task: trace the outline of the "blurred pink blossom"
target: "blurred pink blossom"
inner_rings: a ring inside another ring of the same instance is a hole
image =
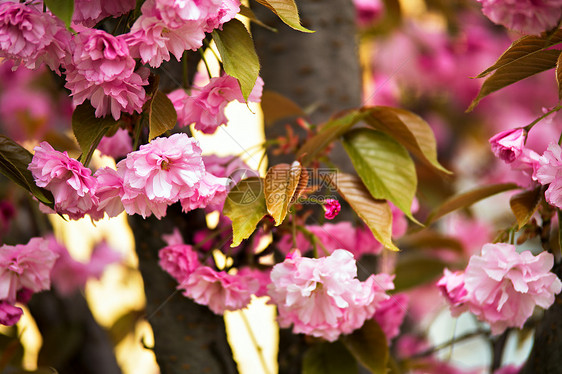
[[[109,137],[104,137],[100,142],[97,148],[103,155],[106,155],[117,159],[125,156],[129,153],[133,151],[132,140],[127,130],[119,128],[115,134]]]
[[[42,238],[32,238],[27,244],[14,246],[4,245],[0,247],[0,299],[12,304],[17,301],[17,294],[19,290],[27,289],[33,292],[37,292],[49,289],[51,284],[50,273],[58,256],[49,246],[49,242]]]
[[[356,8],[357,14],[357,18],[359,25],[364,26],[374,22],[376,20],[381,16],[384,10],[384,3],[380,0],[353,0],[354,4]]]
[[[394,294],[387,299],[381,302],[375,313],[374,318],[377,322],[385,334],[387,341],[389,342],[400,333],[400,326],[401,326],[405,317],[409,300],[408,296],[404,294]]]
[[[283,263],[275,265],[271,273],[271,283],[268,287],[271,300],[278,308],[278,320],[281,327],[288,327],[292,324],[294,333],[302,333],[334,341],[342,334],[348,334],[362,326],[366,319],[370,319],[383,301],[389,298],[385,291],[393,288],[392,277],[386,274],[371,275],[365,282],[361,282],[356,278],[357,272],[356,264],[352,254],[345,250],[337,249],[329,256],[316,259],[301,257],[298,250],[289,255]]]
[[[69,157],[66,152],[62,153],[55,150],[46,142],[42,142],[39,146],[35,147],[35,153],[31,162],[28,167],[34,178],[37,186],[43,187],[52,192],[55,202],[55,212],[62,214],[68,214],[71,219],[77,219],[81,218],[92,209],[97,206],[98,200],[95,194],[97,183],[96,179],[91,175],[91,170],[85,167],[78,161]]]
[[[17,323],[23,314],[23,310],[21,308],[17,307],[12,304],[5,301],[0,301],[0,325],[11,326]]]
[[[178,286],[186,297],[193,299],[196,303],[207,306],[216,314],[222,315],[227,310],[238,310],[244,308],[250,303],[252,294],[255,294],[259,288],[258,280],[250,276],[228,274],[224,271],[216,271],[207,266],[200,266],[188,276],[189,277]]]
[[[113,0],[75,0],[74,11],[72,21],[75,23],[80,23],[88,27],[92,27],[97,23],[103,19],[110,16],[117,17],[134,9],[135,5],[135,0],[121,0],[117,1]]]
[[[17,67],[21,63],[28,68],[33,69],[38,68],[43,62],[60,75],[60,66],[64,59],[71,36],[62,21],[48,13],[40,11],[34,6],[12,1],[5,1],[0,4],[0,56],[14,60]]]
[[[507,28],[527,34],[537,34],[555,27],[558,23],[562,15],[562,0],[476,0],[482,4],[482,12],[492,21],[497,24],[501,24]]]

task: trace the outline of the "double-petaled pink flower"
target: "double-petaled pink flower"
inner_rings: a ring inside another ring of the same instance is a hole
[[[545,251],[534,257],[529,250],[518,254],[514,245],[498,243],[484,245],[480,256],[471,256],[463,278],[463,274],[446,272],[444,278],[438,283],[453,306],[457,314],[467,309],[474,314],[481,320],[489,323],[493,334],[499,334],[509,327],[517,327],[522,328],[525,322],[532,314],[536,305],[546,309],[554,302],[555,297],[562,289],[562,283],[555,274],[549,271],[553,265],[553,255]]]
[[[357,274],[356,264],[352,254],[345,250],[337,249],[329,256],[316,259],[301,257],[298,251],[290,254],[283,263],[275,265],[271,273],[271,282],[269,286],[269,296],[278,309],[278,320],[281,327],[289,327],[292,323],[294,333],[302,333],[334,341],[342,334],[348,334],[362,326],[366,319],[372,318],[381,303],[389,297],[385,291],[393,288],[392,277],[386,274],[371,275],[365,282],[361,282],[356,278]]]
[[[219,126],[228,122],[224,111],[227,104],[231,101],[236,100],[240,102],[245,102],[238,82],[233,76],[223,75],[222,77],[216,78],[212,78],[210,82],[203,87],[194,87],[190,96],[180,89],[170,93],[170,98],[178,114],[178,124],[181,126],[187,126],[194,123],[196,129],[208,134],[214,133]],[[248,101],[256,102],[260,102],[263,86],[263,80],[258,77],[254,87],[248,98]]]
[[[146,96],[143,86],[148,84],[148,70],[144,68],[135,71],[135,60],[130,54],[127,44],[123,36],[114,36],[102,30],[84,29],[74,37],[74,49],[72,55],[67,64],[66,88],[70,90],[75,105],[81,104],[88,98],[94,108],[96,117],[101,117],[111,113],[114,119],[119,119],[122,111],[128,113],[141,112]]]
[[[49,289],[51,282],[50,273],[58,256],[49,246],[49,242],[42,238],[32,238],[28,244],[12,246],[5,245],[0,247],[0,300],[13,304],[18,300],[18,291],[26,289],[32,292],[37,292]]]
[[[17,65],[22,64],[28,68],[33,69],[38,68],[43,62],[52,70],[60,74],[59,68],[64,59],[71,36],[63,23],[57,18],[48,13],[44,13],[33,6],[22,3],[10,1],[5,1],[0,4],[0,57],[13,59]]]
[[[78,161],[69,157],[66,152],[63,153],[55,150],[46,142],[42,142],[39,146],[35,147],[35,153],[31,162],[28,167],[34,178],[37,186],[45,188],[53,193],[55,212],[62,214],[68,214],[71,219],[77,219],[81,218],[97,206],[98,200],[95,194],[97,185],[97,181],[91,174],[91,170],[85,167]]]

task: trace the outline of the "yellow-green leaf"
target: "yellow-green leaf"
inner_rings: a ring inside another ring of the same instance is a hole
[[[538,208],[543,194],[541,187],[534,188],[536,189],[521,192],[511,197],[510,201],[510,205],[511,209],[517,220],[519,229],[521,229],[531,218]]]
[[[267,214],[267,209],[263,189],[263,179],[256,177],[251,177],[241,181],[231,189],[224,204],[223,213],[232,220],[233,238],[232,247],[236,247],[245,239],[249,238],[254,231],[260,220]]]
[[[458,209],[464,208],[489,197],[499,193],[519,188],[515,183],[506,183],[504,184],[498,184],[480,187],[458,195],[456,195],[448,199],[440,206],[433,211],[429,216],[426,222],[427,225],[452,212]]]
[[[79,160],[85,165],[88,164],[95,149],[103,137],[112,127],[117,126],[117,122],[110,116],[99,118],[95,118],[95,110],[88,101],[87,101],[75,108],[72,117],[72,129],[82,151],[82,155]]]
[[[352,111],[342,116],[332,119],[324,124],[318,131],[316,135],[307,140],[297,152],[297,158],[301,161],[303,165],[306,165],[312,161],[318,153],[325,149],[330,143],[341,136],[346,132],[354,125],[365,117],[367,114],[357,111]]]
[[[369,129],[362,128],[353,130],[345,134],[343,141],[344,147],[361,179],[371,194],[376,199],[385,199],[390,201],[400,209],[411,219],[416,222],[411,213],[411,206],[417,189],[417,178],[414,163],[405,148],[389,136],[381,132]]]
[[[372,232],[375,238],[387,248],[394,251],[399,251],[398,247],[395,246],[392,241],[392,215],[391,210],[386,200],[375,200],[358,177],[344,173],[337,173],[331,180],[332,184],[337,188],[339,194],[346,200],[361,219],[365,222]]]
[[[27,169],[32,160],[32,154],[24,148],[6,136],[0,135],[0,172],[11,180],[31,193],[42,203],[53,208],[54,199],[50,191],[36,185],[32,173]]]
[[[293,197],[296,193],[301,180],[302,165],[296,160],[292,165],[286,164],[279,164],[272,167],[268,170],[264,180],[264,189],[267,211],[274,219],[277,226],[281,224],[287,215],[289,206],[294,201]]]
[[[357,362],[354,358],[342,343],[338,341],[332,343],[324,342],[313,345],[308,349],[304,355],[303,360],[302,374],[358,374],[358,367]]]
[[[149,132],[149,141],[171,129],[175,126],[177,119],[177,113],[170,99],[165,94],[158,90],[154,94],[149,105],[148,110]]]
[[[383,132],[391,136],[419,159],[437,170],[447,173],[452,173],[442,166],[437,159],[437,143],[433,131],[427,122],[417,115],[409,111],[403,109],[381,106],[365,109],[368,114],[365,118],[365,122],[375,129]]]
[[[256,1],[272,10],[283,22],[292,28],[299,31],[310,33],[315,32],[306,28],[301,25],[298,10],[294,0],[256,0]]]
[[[244,99],[247,100],[254,86],[259,75],[260,65],[253,41],[245,26],[238,19],[233,19],[223,25],[223,30],[213,30],[212,35],[222,59],[224,69],[227,74],[236,78],[239,82]]]
[[[386,374],[387,370],[387,365],[389,357],[389,353],[386,336],[377,322],[373,319],[366,321],[362,327],[351,334],[343,337],[342,341],[356,359],[364,366],[369,369],[372,374]]]
[[[45,0],[45,4],[50,11],[64,22],[67,28],[69,28],[71,23],[72,18],[74,11],[74,0]]]

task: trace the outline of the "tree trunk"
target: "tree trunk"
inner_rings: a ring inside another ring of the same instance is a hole
[[[152,216],[146,219],[136,215],[129,218],[129,222],[134,234],[136,250],[139,258],[139,268],[142,275],[147,303],[146,308],[147,318],[153,329],[155,342],[154,351],[162,374],[196,373],[215,374],[226,374],[237,373],[236,365],[232,357],[232,353],[227,341],[223,317],[216,315],[206,307],[197,304],[176,291],[177,282],[166,273],[158,264],[158,251],[166,245],[162,239],[162,234],[171,233],[173,227],[177,227],[185,237],[189,237],[197,229],[205,226],[204,213],[196,211],[186,215],[182,213],[178,204],[168,208],[167,215],[160,221]]]
[[[361,106],[361,73],[358,55],[357,32],[355,21],[355,8],[350,0],[304,0],[297,3],[303,26],[315,31],[315,34],[307,34],[291,29],[280,21],[278,17],[269,10],[261,6],[254,7],[254,11],[259,19],[277,29],[277,34],[256,25],[252,31],[262,68],[260,73],[265,83],[264,89],[277,92],[289,98],[303,108],[312,109],[309,120],[315,124],[322,123],[340,111]],[[301,374],[302,358],[307,346],[302,335],[295,335],[290,331],[285,329],[280,331],[279,354],[279,374]],[[343,170],[352,170],[351,164],[341,145],[337,144],[331,154],[331,159]],[[286,133],[284,123],[265,127],[266,139],[273,139]],[[268,154],[270,164],[294,161],[293,156],[275,156]],[[305,133],[293,123],[293,130],[302,137]]]

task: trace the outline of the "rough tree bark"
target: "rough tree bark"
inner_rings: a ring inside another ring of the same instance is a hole
[[[259,19],[278,29],[277,34],[257,26],[252,31],[262,68],[260,73],[265,83],[265,88],[280,93],[292,100],[303,108],[314,108],[309,120],[318,125],[342,110],[361,106],[361,73],[358,55],[357,32],[355,21],[355,8],[350,0],[305,0],[297,3],[302,23],[306,27],[317,32],[313,34],[304,34],[287,27],[269,10],[260,6],[254,7],[254,11]],[[289,329],[281,329],[279,347],[279,373],[284,374],[300,374],[303,354],[306,349],[306,344],[302,335],[294,335]],[[351,170],[351,163],[339,144],[333,151],[331,157],[342,170]],[[265,128],[266,139],[272,139],[285,133],[284,123]],[[274,157],[268,153],[270,163],[292,162],[294,160],[286,157]],[[293,125],[296,133],[302,134],[302,130]]]
[[[162,239],[162,234],[170,234],[176,226],[186,239],[190,239],[195,230],[205,227],[204,215],[200,212],[193,212],[187,215],[182,213],[180,207],[176,205],[168,208],[167,215],[161,221],[153,217],[145,219],[139,216],[130,216],[129,222],[134,234],[136,250],[139,258],[139,268],[142,275],[147,303],[146,308],[147,318],[153,329],[155,342],[154,351],[162,374],[196,373],[215,374],[228,374],[237,373],[236,365],[232,357],[232,353],[227,341],[223,317],[213,313],[206,307],[197,304],[176,291],[177,282],[158,266],[158,251],[166,245]]]

